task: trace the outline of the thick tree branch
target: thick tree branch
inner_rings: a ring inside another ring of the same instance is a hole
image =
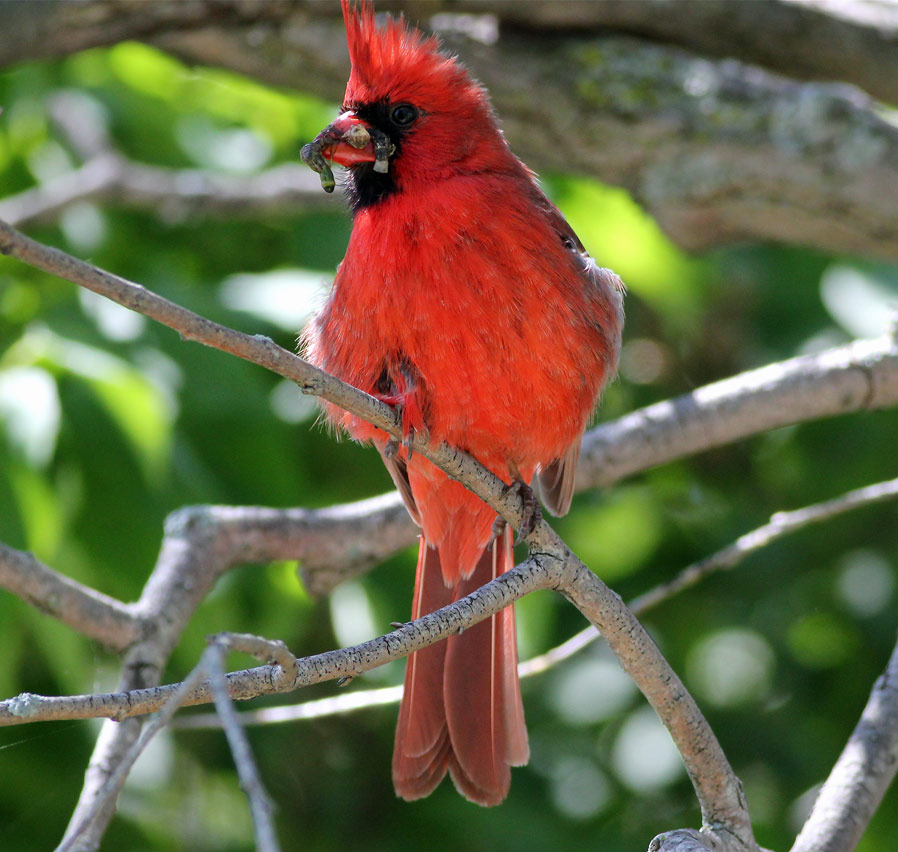
[[[659,0],[654,3],[581,3],[521,5],[489,0],[474,5],[481,11],[495,10],[520,26],[491,45],[450,40],[490,90],[513,148],[539,171],[578,172],[628,189],[682,246],[695,250],[742,240],[773,240],[804,244],[824,249],[898,259],[898,129],[866,95],[844,86],[795,83],[732,60],[710,61],[674,48],[628,38],[591,34],[602,23],[658,37],[713,39],[723,31],[739,42],[747,18],[759,36],[749,60],[758,58],[762,48],[777,56],[792,56],[795,39],[780,47],[756,21],[765,17],[785,33],[798,20],[822,43],[837,32],[835,52],[846,55],[845,66],[869,69],[895,87],[894,8],[880,7],[881,24],[860,22],[860,16],[828,14],[827,4],[774,0],[726,4]],[[32,56],[43,55],[55,45],[62,52],[128,37],[146,38],[192,62],[224,66],[276,84],[297,87],[338,101],[348,68],[343,28],[331,4],[252,3],[253,15],[239,1],[137,4],[121,0],[105,3],[58,4],[55,14],[35,20],[28,4],[12,4],[13,15],[31,23],[9,28],[8,58],[32,43]],[[568,27],[562,37],[520,30],[524,15],[555,17],[562,6],[568,17],[584,16],[579,35],[571,34],[569,18],[553,25]],[[795,61],[811,74],[808,57],[822,56],[819,73],[829,79],[835,70],[824,52],[811,47]],[[432,13],[436,7],[408,6],[412,18]],[[708,17],[716,19],[713,29],[698,25]],[[660,3],[674,16],[656,11]]]
[[[185,507],[176,512],[174,523],[193,523],[216,531],[224,547],[229,547],[229,562],[263,562],[275,560],[298,560],[304,587],[313,597],[324,597],[343,581],[364,572],[399,550],[414,543],[418,533],[396,491],[381,496],[338,506],[310,510],[301,508],[277,509],[262,507],[204,506]]]
[[[848,412],[895,407],[898,403],[898,339],[887,335],[874,339],[860,340],[832,349],[779,362],[701,387],[694,392],[644,408],[590,430],[584,439],[578,478],[578,487],[605,487],[632,473],[660,464],[786,425]]]
[[[789,76],[824,80],[841,79],[859,86],[884,101],[898,104],[898,57],[894,49],[898,23],[898,11],[893,4],[843,0],[837,4],[823,0],[662,0],[635,3],[627,0],[530,0],[525,4],[512,0],[384,0],[378,8],[404,12],[415,21],[443,12],[496,16],[500,26],[543,34],[554,31],[588,34],[619,32],[680,45],[693,51],[721,57],[734,56]],[[314,18],[339,16],[337,5],[305,1],[259,0],[249,5],[235,0],[195,0],[189,4],[171,0],[159,0],[151,4],[129,0],[99,0],[41,8],[11,0],[0,3],[9,25],[0,33],[0,67],[24,60],[52,57],[128,39],[158,38],[167,33],[218,28],[230,30],[276,27],[286,32],[285,40],[303,44],[297,31],[314,27]]]
[[[451,6],[474,13],[489,8],[503,23],[542,33],[548,29],[627,33],[655,41],[680,45],[696,53],[719,57],[734,57],[791,77],[821,80],[844,80],[882,100],[898,105],[898,8],[894,3],[857,0],[741,0],[659,0],[636,2],[629,0],[567,0],[531,0],[523,4],[514,0],[460,0]]]
[[[490,45],[455,39],[450,41],[489,89],[514,150],[540,172],[574,172],[627,188],[677,242],[692,251],[743,240],[775,240],[895,259],[898,253],[898,128],[878,114],[876,105],[861,93],[844,86],[794,83],[732,60],[710,61],[677,49],[620,37],[556,37],[515,32]],[[157,42],[192,62],[224,65],[254,76],[339,99],[347,67],[342,22],[316,20],[289,30],[264,24],[254,30],[251,50],[245,32],[217,29],[170,33]]]
[[[627,188],[677,243],[692,251],[744,240],[775,240],[892,259],[898,258],[898,128],[878,114],[876,105],[855,89],[827,84],[797,84],[732,60],[710,61],[679,50],[625,38],[556,38],[515,33],[493,45],[452,42],[489,90],[514,150],[539,171],[574,172]],[[341,22],[315,21],[286,37],[279,27],[254,29],[252,51],[240,31],[204,30],[169,34],[158,43],[191,61],[226,66],[274,82],[309,89],[335,99],[340,95],[333,78],[346,79],[345,45]],[[258,58],[262,55],[278,57],[272,66]],[[269,52],[258,51],[259,39]]]

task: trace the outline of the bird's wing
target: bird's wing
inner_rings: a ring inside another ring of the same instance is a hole
[[[585,286],[610,294],[614,298],[622,298],[624,286],[620,278],[612,271],[598,266],[588,253],[575,232],[558,209],[537,187],[535,201],[564,246],[570,253],[580,271]],[[536,483],[540,499],[551,514],[558,516],[566,514],[570,507],[574,489],[576,469],[580,453],[581,440],[579,436],[562,456],[541,467],[537,474]]]

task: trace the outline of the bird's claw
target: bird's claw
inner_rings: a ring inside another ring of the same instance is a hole
[[[400,448],[405,448],[408,461],[412,458],[414,450],[414,443],[418,432],[405,416],[406,406],[403,397],[397,394],[391,395],[377,395],[378,399],[393,407],[397,424],[401,430],[403,436],[401,440],[391,437],[385,445],[383,452],[386,459],[393,459],[398,455]]]
[[[414,443],[416,432],[413,426],[409,425],[405,434],[404,435],[402,442],[403,447],[405,447],[407,455],[407,459],[411,461],[414,449]]]
[[[505,520],[501,516],[497,516],[494,521],[491,528],[491,533],[490,544],[499,538],[504,534],[507,524]]]
[[[542,520],[542,513],[533,489],[521,479],[516,479],[505,488],[505,495],[513,491],[519,495],[523,503],[523,515],[521,524],[517,532],[517,536],[514,543],[517,545],[529,536]]]
[[[385,458],[392,459],[397,456],[401,447],[406,450],[407,461],[411,459],[414,451],[414,444],[416,433],[414,427],[409,426],[405,432],[404,436],[401,441],[391,437],[386,443],[383,452]]]

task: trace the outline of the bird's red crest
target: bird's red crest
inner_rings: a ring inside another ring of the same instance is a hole
[[[388,17],[382,26],[377,26],[373,7],[369,0],[354,3],[349,0],[341,0],[352,67],[344,102],[346,106],[382,100],[409,101],[435,107],[450,106],[463,90],[481,92],[454,58],[440,52],[438,40],[409,25],[403,18],[396,19]]]

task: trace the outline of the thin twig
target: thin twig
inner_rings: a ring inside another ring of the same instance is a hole
[[[58,619],[83,635],[101,643],[116,651],[122,651],[138,638],[141,627],[139,620],[128,605],[60,574],[40,562],[33,554],[15,550],[0,543],[0,586],[44,612]]]
[[[561,589],[601,631],[627,670],[648,697],[680,749],[698,795],[706,827],[722,826],[751,846],[751,829],[738,783],[708,725],[677,678],[640,625],[613,594],[573,556],[545,523],[540,523],[528,539],[533,555],[531,560],[482,589],[488,598],[495,583],[518,583],[518,592],[535,582],[533,578],[561,572],[549,585]],[[36,242],[0,223],[0,249],[36,266],[63,276],[177,329],[184,336],[236,354],[296,380],[305,392],[321,396],[395,435],[399,431],[390,408],[315,369],[270,341],[240,334],[194,314],[135,285]],[[509,521],[516,523],[521,515],[521,500],[504,489],[504,484],[469,457],[446,446],[432,448],[416,441],[416,449],[452,476],[461,481]],[[400,652],[404,654],[437,640],[460,626],[459,614],[448,608],[409,625],[408,645]],[[363,657],[345,660],[347,670],[338,674],[354,675],[372,662]],[[472,622],[489,614],[482,606]]]
[[[48,219],[75,201],[109,201],[133,208],[147,209],[164,219],[175,220],[187,215],[230,216],[251,214],[257,216],[279,210],[295,212],[300,206],[305,209],[333,205],[335,199],[321,192],[319,180],[309,169],[297,163],[284,163],[254,175],[242,176],[216,173],[197,169],[172,169],[135,162],[115,150],[103,116],[92,102],[77,91],[68,90],[52,94],[46,104],[54,124],[66,142],[84,161],[81,166],[38,185],[0,200],[0,218],[18,227],[31,222]]]
[[[153,737],[168,723],[183,701],[203,678],[207,676],[209,669],[209,659],[205,652],[199,663],[190,674],[171,694],[156,716],[148,721],[141,735],[121,758],[108,777],[98,794],[77,824],[71,826],[55,852],[72,852],[83,833],[87,830],[94,819],[108,803],[114,801],[134,763]]]
[[[347,384],[317,368],[263,336],[245,334],[209,320],[134,283],[78,259],[60,250],[31,239],[0,220],[0,252],[51,274],[59,276],[146,316],[177,331],[184,339],[212,347],[261,366],[295,382],[303,393],[323,398],[346,411],[356,415],[394,437],[401,437],[401,427],[392,408],[385,403]],[[523,501],[517,492],[469,455],[445,444],[432,447],[420,433],[415,438],[412,448],[437,466],[452,478],[461,482],[517,529],[524,515]]]
[[[276,166],[258,174],[246,177],[213,173],[196,169],[169,169],[135,162],[119,154],[107,151],[93,157],[77,168],[45,183],[0,200],[0,218],[16,226],[45,221],[76,201],[107,201],[127,207],[151,210],[166,219],[176,221],[187,216],[230,217],[289,212],[333,206],[332,198],[321,192],[319,180],[306,167],[289,163]]]
[[[272,818],[272,803],[257,768],[249,743],[238,716],[229,697],[225,677],[225,662],[228,651],[235,650],[256,655],[262,645],[267,644],[265,656],[275,656],[281,666],[292,667],[294,662],[283,643],[268,643],[260,637],[225,633],[210,638],[208,653],[209,673],[215,706],[231,750],[242,788],[248,799],[254,827],[257,852],[281,852]]]
[[[265,725],[299,721],[342,715],[373,707],[398,703],[403,693],[403,687],[399,685],[372,690],[360,690],[348,693],[344,692],[330,697],[308,701],[294,705],[262,708],[257,710],[241,712],[239,716],[242,725]],[[173,726],[179,729],[217,729],[221,726],[215,713],[196,713],[182,716],[175,720]]]
[[[818,796],[811,813],[792,848],[792,852],[850,852],[855,848],[898,769],[898,646],[897,644],[882,675],[877,680],[859,721]]]
[[[742,536],[730,545],[680,571],[674,579],[658,586],[632,600],[628,605],[634,615],[639,616],[716,572],[734,568],[752,554],[785,536],[853,510],[898,497],[898,477],[848,492],[833,499],[795,510],[779,512],[773,515],[770,522]],[[261,709],[241,713],[243,725],[272,724],[320,718],[398,702],[402,696],[402,686],[363,690],[288,706]],[[600,632],[591,625],[549,651],[520,663],[518,667],[519,677],[525,678],[545,672],[578,653],[600,638]],[[183,717],[177,723],[178,727],[203,729],[220,727],[215,714],[201,713]]]
[[[835,498],[795,510],[776,512],[768,523],[738,538],[734,543],[691,565],[679,573],[671,582],[660,585],[633,600],[630,605],[634,613],[641,613],[677,593],[692,586],[711,573],[732,568],[743,561],[750,555],[779,539],[812,525],[824,522],[850,511],[898,497],[898,478],[880,482],[847,492]]]

